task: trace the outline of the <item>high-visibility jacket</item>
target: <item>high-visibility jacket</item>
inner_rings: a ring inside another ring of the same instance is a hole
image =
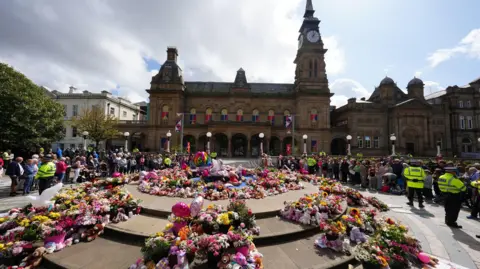
[[[307,165],[310,167],[314,166],[318,163],[317,162],[314,158],[308,158],[307,161]]]
[[[457,178],[453,175],[448,173],[445,174],[439,177],[438,181],[438,185],[442,193],[451,193],[455,194],[466,191],[466,187],[462,180],[461,180]]]
[[[210,156],[213,158],[217,157],[217,153],[215,152],[211,152]]]
[[[480,189],[480,181],[476,180],[478,181],[473,181],[471,182],[471,186],[478,189],[479,191]]]
[[[170,158],[165,158],[164,160],[164,164],[168,166],[171,165],[172,162]]]
[[[423,189],[424,187],[425,172],[424,171],[421,167],[409,166],[411,167],[406,167],[403,172],[403,176],[406,178],[407,182],[407,186],[410,188],[419,188]]]
[[[35,178],[38,179],[52,177],[55,175],[56,169],[56,165],[51,161],[47,161],[49,162],[44,163],[40,166],[36,175]]]

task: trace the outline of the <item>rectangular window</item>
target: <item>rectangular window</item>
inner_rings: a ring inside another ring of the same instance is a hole
[[[461,100],[458,102],[459,108],[463,108],[464,106],[463,100],[462,102]]]
[[[76,127],[72,127],[72,137],[77,137],[77,128]]]
[[[123,117],[127,117],[127,111],[123,111],[123,113],[122,111]]]
[[[259,118],[259,115],[252,115],[252,122],[258,122]]]
[[[379,137],[375,136],[374,138],[373,136],[373,147],[375,148],[379,148]]]
[[[473,121],[471,116],[467,116],[467,129],[473,129]]]
[[[115,108],[114,107],[110,107],[110,115],[115,115]]]
[[[357,144],[358,148],[363,148],[363,138],[361,136],[357,136]]]
[[[59,145],[59,149],[60,147],[63,151],[65,146],[63,143],[60,143]]]
[[[465,120],[464,116],[460,116],[459,120],[460,118],[460,129],[465,129]]]
[[[370,136],[365,136],[365,148],[371,148],[371,143]]]
[[[189,117],[190,124],[195,124],[196,122],[196,114],[190,114]]]
[[[466,101],[466,106],[467,108],[471,108],[471,101],[467,100],[469,101]]]
[[[63,105],[63,116],[66,117],[67,116],[67,112],[68,106],[67,105]]]
[[[78,105],[73,105],[72,110],[72,116],[75,117],[78,115]]]
[[[226,115],[221,115],[221,121],[228,121],[228,114]]]

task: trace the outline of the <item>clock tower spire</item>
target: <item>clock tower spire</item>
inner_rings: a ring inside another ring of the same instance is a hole
[[[319,28],[320,20],[314,16],[315,11],[313,7],[312,0],[307,0],[304,15],[304,19],[299,30],[298,45],[297,54],[294,63],[296,64],[295,79],[296,90],[304,92],[329,93],[327,76],[325,66],[325,53],[328,51],[324,47]]]

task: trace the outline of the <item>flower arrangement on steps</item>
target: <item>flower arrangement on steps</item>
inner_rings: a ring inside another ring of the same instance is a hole
[[[421,247],[418,240],[408,234],[407,227],[387,217],[379,217],[379,211],[387,211],[389,207],[375,197],[364,197],[356,191],[329,180],[325,180],[320,184],[318,193],[307,195],[294,202],[285,202],[285,208],[281,210],[282,218],[305,225],[311,225],[320,227],[321,234],[315,241],[314,245],[322,249],[327,248],[350,255],[352,254],[364,264],[364,268],[408,268],[413,265],[436,264],[436,259],[427,254],[422,252]],[[336,209],[340,201],[348,201],[349,205],[359,205],[365,207],[361,208],[350,207],[340,218],[332,219],[338,213]]]
[[[211,200],[242,199],[261,199],[270,196],[281,194],[290,191],[303,189],[304,187],[301,181],[308,178],[305,175],[287,170],[249,169],[242,169],[238,170],[234,167],[224,166],[225,172],[225,178],[230,179],[225,182],[221,180],[217,180],[212,182],[206,182],[203,176],[198,180],[193,180],[191,170],[187,167],[183,168],[177,165],[177,167],[144,173],[139,178],[140,182],[138,187],[139,191],[153,195],[173,197],[192,198],[201,195],[206,199]]]
[[[65,247],[83,241],[87,242],[93,240],[102,233],[105,225],[111,221],[118,222],[127,220],[132,216],[139,213],[141,209],[138,205],[140,201],[134,198],[119,186],[125,183],[124,178],[110,178],[86,183],[62,189],[58,193],[54,193],[43,202],[49,206],[39,206],[39,201],[35,202],[36,206],[29,205],[23,208],[15,208],[0,216],[0,264],[30,269],[38,266],[42,259],[43,254],[62,250]],[[54,187],[60,189],[61,185]]]
[[[172,214],[169,218],[170,222],[163,230],[149,237],[142,248],[143,258],[138,260],[135,264],[131,265],[129,269],[152,268],[165,269],[170,268],[181,269],[192,268],[203,265],[207,268],[243,268],[256,269],[263,268],[262,255],[257,250],[252,240],[253,235],[258,235],[260,230],[255,221],[255,217],[247,206],[244,200],[231,200],[227,208],[217,205],[210,205],[203,210],[203,197],[197,196],[190,206],[180,202],[172,206]]]

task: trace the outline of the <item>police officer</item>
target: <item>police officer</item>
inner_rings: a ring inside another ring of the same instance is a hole
[[[41,195],[43,191],[49,188],[50,188],[54,176],[56,171],[56,166],[52,161],[52,155],[48,154],[42,158],[42,163],[38,170],[38,171],[35,178],[38,179],[39,190],[39,194]]]
[[[407,182],[408,192],[408,201],[407,205],[414,206],[413,201],[416,192],[419,203],[419,208],[424,208],[423,201],[423,193],[425,174],[424,169],[420,165],[419,161],[415,160],[410,160],[410,166],[404,168],[403,172],[403,176]]]
[[[464,182],[456,177],[457,169],[452,166],[448,166],[444,168],[445,174],[439,177],[438,184],[443,196],[445,196],[445,222],[447,226],[454,228],[462,228],[462,226],[458,225],[457,221],[462,202],[462,198],[466,190]]]
[[[308,170],[309,174],[316,174],[317,161],[313,157],[312,155],[312,157],[308,157],[307,160]]]

